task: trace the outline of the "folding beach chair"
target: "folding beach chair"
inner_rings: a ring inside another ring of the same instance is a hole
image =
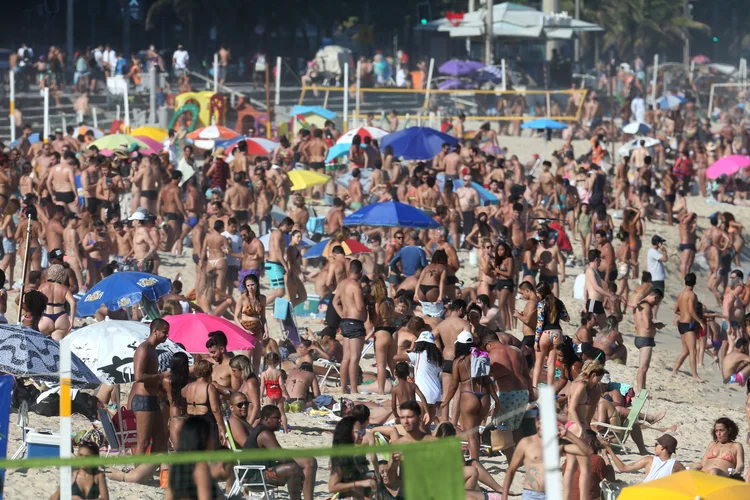
[[[323,368],[326,368],[326,371],[324,375],[320,376],[319,381],[319,386],[324,386],[329,378],[333,379],[332,371],[340,380],[341,375],[340,372],[340,364],[327,360],[321,358],[321,359],[316,360],[316,364],[322,365]]]
[[[374,342],[375,342],[374,338],[369,341],[369,342],[364,348],[361,355],[361,358],[364,358],[368,352],[372,350],[374,347]]]
[[[613,439],[610,446],[621,448],[627,452],[631,451],[624,445],[630,435],[634,426],[640,424],[645,424],[646,420],[639,420],[639,416],[641,412],[647,413],[648,407],[648,391],[644,389],[632,400],[631,408],[627,418],[623,421],[622,426],[617,426],[601,422],[592,422],[592,425],[606,429],[602,435],[600,429],[600,436],[611,441]]]
[[[234,481],[227,497],[241,496],[244,488],[246,487],[253,491],[263,491],[265,500],[270,500],[273,498],[270,494],[264,476],[265,466],[259,465],[243,465],[238,462],[233,467],[234,477]],[[228,420],[224,415],[223,420],[226,431],[226,437],[231,450],[236,452],[240,451],[237,446],[232,435]]]
[[[129,450],[132,455],[133,451],[137,444],[137,436],[135,430],[131,430],[119,432],[122,437],[122,443],[121,443],[111,417],[106,409],[98,409],[98,416],[108,444],[105,458],[113,451],[119,454],[124,452],[126,455]]]
[[[21,428],[22,436],[22,441],[21,445],[12,457],[12,460],[21,459],[26,455],[27,449],[27,434],[29,430],[28,423],[29,425],[28,412],[28,401],[22,400],[19,407],[17,425]]]

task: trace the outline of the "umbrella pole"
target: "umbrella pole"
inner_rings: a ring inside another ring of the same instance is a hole
[[[119,445],[122,450],[124,447],[124,433],[123,426],[124,428],[122,417],[120,400],[121,402],[121,389],[120,384],[115,384],[115,395],[116,393],[115,402],[117,407],[117,411],[119,426],[120,427],[117,429]]]
[[[26,282],[29,264],[29,255],[31,236],[32,232],[31,230],[33,222],[27,214],[27,223],[26,240],[24,252],[21,289],[19,299],[19,305],[17,319],[17,323],[20,324],[21,322],[22,313],[25,290],[25,284]]]

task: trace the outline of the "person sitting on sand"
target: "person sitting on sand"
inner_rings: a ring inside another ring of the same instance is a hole
[[[228,422],[228,430],[237,448],[243,448],[248,435],[252,432],[253,428],[248,418],[248,412],[250,404],[247,397],[242,392],[233,392],[229,399],[229,406],[231,413]]]
[[[88,499],[109,500],[109,494],[105,475],[98,466],[93,467],[81,467],[74,473],[71,488],[71,494],[73,499]],[[80,444],[77,455],[79,458],[88,457],[99,457],[99,446],[93,443],[84,441]],[[61,497],[59,488],[50,498],[50,500],[59,500]]]
[[[744,450],[742,444],[736,442],[739,432],[737,424],[732,420],[726,417],[721,417],[714,422],[712,433],[712,441],[708,446],[704,455],[700,461],[690,465],[690,467],[712,475],[727,476],[741,475],[744,467]]]
[[[735,349],[724,356],[722,367],[722,373],[724,384],[736,383],[743,386],[747,380],[750,379],[750,367],[749,342],[746,338],[741,338],[735,341]]]
[[[328,485],[328,491],[332,494],[337,494],[344,497],[360,499],[371,497],[373,491],[377,486],[376,480],[369,476],[368,463],[365,457],[332,457],[331,462],[331,472]],[[361,444],[362,439],[366,432],[366,428],[351,415],[343,418],[338,422],[334,431],[332,443],[333,447],[340,446]]]
[[[619,332],[619,323],[616,316],[612,315],[607,317],[606,326],[596,334],[593,345],[595,348],[600,349],[604,352],[607,361],[615,361],[626,365],[628,353],[627,349],[624,345],[624,341],[621,332]]]
[[[645,468],[645,474],[644,483],[665,477],[677,472],[685,470],[685,466],[671,456],[676,452],[677,444],[677,439],[670,435],[665,434],[656,439],[656,444],[654,455],[643,457],[634,463],[629,465],[622,462],[613,451],[609,442],[602,441],[605,450],[612,462],[620,473],[633,473]]]
[[[286,383],[286,390],[289,396],[286,402],[290,404],[299,402],[301,406],[297,411],[301,411],[308,407],[313,407],[313,399],[319,397],[321,393],[319,387],[317,378],[314,373],[312,363],[308,362],[303,362],[298,368],[294,368],[287,374]]]

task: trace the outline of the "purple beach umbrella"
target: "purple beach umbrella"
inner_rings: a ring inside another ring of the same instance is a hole
[[[438,69],[440,73],[453,76],[459,76],[466,75],[485,67],[485,64],[477,61],[453,59],[442,64]]]

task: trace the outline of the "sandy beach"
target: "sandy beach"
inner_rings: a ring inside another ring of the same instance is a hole
[[[647,223],[640,258],[641,269],[646,269],[646,255],[652,234],[660,234],[666,241],[670,256],[667,265],[666,296],[657,318],[668,326],[656,334],[656,343],[647,386],[651,397],[650,411],[666,410],[667,414],[659,425],[666,427],[677,425],[676,437],[679,443],[675,458],[688,464],[700,459],[710,439],[713,420],[723,416],[731,418],[740,426],[740,443],[749,429],[744,414],[744,387],[722,385],[718,366],[710,364],[711,358],[706,354],[706,366],[698,373],[709,382],[700,385],[690,379],[686,360],[678,377],[671,377],[670,372],[681,349],[680,339],[672,314],[676,296],[683,287],[679,274],[679,256],[676,252],[679,242],[678,227],[659,223]],[[279,442],[286,448],[326,447],[331,445],[333,426],[323,417],[312,417],[302,414],[289,414],[289,422],[293,429],[291,434],[278,434]],[[5,495],[10,500],[31,497],[46,498],[58,487],[58,470],[11,470],[6,474]],[[634,331],[632,315],[628,313],[620,326],[628,351],[628,366],[606,363],[613,381],[634,384],[638,355],[633,343]],[[558,139],[546,144],[542,139],[499,137],[500,144],[507,149],[507,155],[517,154],[523,162],[531,161],[531,153],[537,152],[544,158],[563,143]],[[712,204],[699,197],[688,197],[688,210],[698,213],[701,230],[708,226],[707,215],[717,211],[731,211],[741,224],[750,227],[750,211],[729,205]],[[172,279],[180,272],[186,291],[193,287],[196,269],[189,255],[183,257],[161,254],[162,261],[161,274]],[[573,284],[576,276],[583,272],[583,268],[567,267],[567,279],[561,285],[561,296],[571,314],[572,322],[564,327],[566,334],[572,335],[579,323],[578,316],[584,302],[573,299]],[[145,486],[108,481],[111,497],[121,499],[162,499],[165,492],[156,486]],[[714,311],[720,310],[714,298],[706,288],[706,270],[694,269],[699,278],[695,290],[701,301]],[[328,458],[317,457],[319,462],[315,498],[328,498]],[[503,456],[482,461],[501,484],[508,464]],[[462,250],[459,255],[463,262],[458,278],[466,282],[476,280],[477,268],[469,265],[468,253]],[[7,456],[11,457],[21,443],[21,430],[15,425],[16,415],[12,414]],[[58,431],[58,420],[31,413],[30,427]],[[298,318],[298,325],[318,332],[322,327],[322,319]],[[389,396],[363,395],[351,398],[356,402],[362,400],[390,402]],[[520,497],[524,474],[517,474],[512,489],[513,496]],[[91,428],[88,420],[74,416],[74,431]],[[617,478],[633,483],[641,481],[643,474],[617,474]],[[644,430],[645,443],[650,450],[659,432]],[[575,141],[576,155],[588,151],[588,141]],[[375,354],[371,353],[362,363],[364,369],[372,368]],[[271,320],[272,337],[280,337],[279,323]],[[577,258],[581,257],[580,242],[573,241]],[[635,461],[637,455],[621,455],[625,462]],[[307,291],[314,294],[312,284],[307,283]],[[11,308],[9,318],[15,318],[15,312]],[[638,284],[631,280],[631,290]]]

